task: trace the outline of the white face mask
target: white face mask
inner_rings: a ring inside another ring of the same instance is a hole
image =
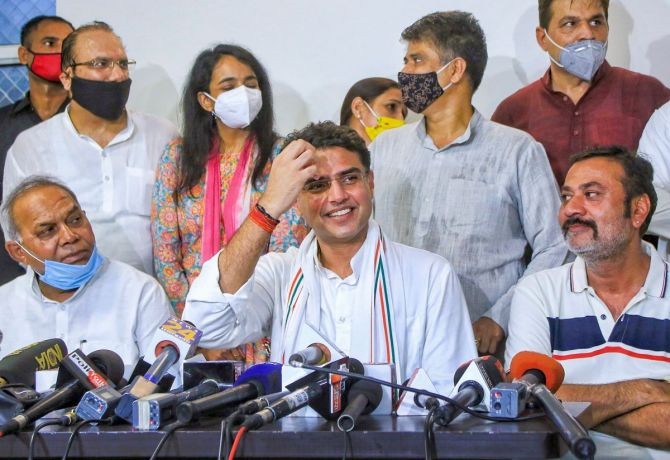
[[[246,128],[256,118],[262,107],[262,95],[260,90],[255,88],[250,88],[244,85],[242,85],[232,90],[223,92],[215,99],[206,92],[202,93],[215,102],[214,114],[222,123],[231,128]]]

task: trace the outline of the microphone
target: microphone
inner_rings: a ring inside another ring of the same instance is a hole
[[[381,401],[383,394],[382,388],[380,384],[362,380],[355,381],[349,390],[348,399],[348,404],[337,420],[337,425],[340,430],[347,432],[353,430],[359,416],[369,414],[375,410]]]
[[[138,376],[131,384],[127,392],[121,396],[116,405],[113,413],[132,424],[132,405],[135,400],[157,392],[159,382],[169,369],[181,359],[186,359],[192,355],[203,333],[189,323],[172,317],[159,327],[151,341],[155,345],[145,354],[145,358],[154,355],[156,359],[144,376]]]
[[[331,361],[331,353],[329,348],[325,345],[321,343],[313,343],[306,348],[292,354],[289,358],[289,364],[295,367],[299,367],[303,364],[317,365],[318,366],[323,365]]]
[[[511,383],[497,385],[491,392],[492,414],[505,418],[512,418],[517,416],[531,398],[543,408],[545,413],[557,429],[570,450],[577,458],[584,459],[593,458],[596,451],[596,446],[586,430],[572,415],[567,412],[561,403],[552,393],[556,391],[563,382],[564,374],[563,368],[559,362],[548,356],[540,353],[524,351],[514,356],[510,365],[510,375],[515,380]]]
[[[498,359],[489,355],[474,359],[459,366],[454,375],[454,392],[450,397],[459,405],[447,403],[438,407],[435,413],[435,423],[442,426],[446,426],[464,410],[460,407],[473,407],[483,403],[488,404],[490,400],[490,389],[504,381],[504,373],[502,365]]]
[[[281,371],[282,365],[277,363],[261,363],[253,366],[243,373],[235,383],[235,387],[196,400],[183,402],[177,406],[176,411],[177,418],[180,423],[185,424],[197,419],[202,415],[213,412],[230,405],[243,402],[256,397],[281,391]]]
[[[329,373],[329,367],[339,368],[346,367],[353,373],[362,374],[364,369],[362,364],[358,360],[351,358],[342,358],[293,382],[286,387],[292,392],[280,398],[269,406],[246,418],[242,425],[247,430],[255,429],[292,413],[308,405],[326,419],[336,418],[342,411],[342,400],[346,395],[353,378]]]
[[[19,349],[7,355],[0,360],[0,385],[12,383],[20,383],[34,388],[35,384],[35,371],[49,370],[58,368],[60,362],[67,353],[67,348],[63,340],[59,339],[48,339],[34,343]]]
[[[107,379],[97,367],[107,373],[110,381],[116,383],[120,381],[123,375],[124,367],[122,359],[114,352],[107,350],[98,350],[87,356],[94,365],[95,376],[90,373],[83,375],[79,372],[74,375],[72,379],[39,401],[21,414],[14,417],[0,428],[0,437],[18,431],[51,411],[59,408],[66,407],[78,399],[86,389],[85,382],[101,384],[108,384]],[[63,357],[63,360],[77,360],[71,354]],[[81,353],[80,349],[75,351]]]
[[[208,379],[196,386],[184,391],[176,393],[158,393],[146,396],[133,402],[133,428],[141,430],[157,430],[167,421],[175,417],[176,408],[180,403],[203,398],[221,391],[222,387],[220,383],[215,380]]]

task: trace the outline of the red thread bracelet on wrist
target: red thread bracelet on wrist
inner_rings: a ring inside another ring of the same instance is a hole
[[[274,229],[278,224],[279,220],[274,218],[267,213],[260,205],[256,204],[249,213],[249,217],[255,224],[268,233],[272,233]]]

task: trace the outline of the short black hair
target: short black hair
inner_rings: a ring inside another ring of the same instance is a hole
[[[630,151],[625,147],[621,146],[604,146],[589,148],[582,152],[572,155],[569,160],[569,168],[581,161],[593,158],[605,158],[619,163],[622,167],[624,174],[621,180],[625,193],[625,201],[628,206],[625,206],[624,215],[627,218],[631,216],[630,208],[630,204],[633,199],[645,194],[649,197],[651,205],[649,213],[640,230],[641,235],[645,234],[648,228],[657,205],[657,195],[653,183],[653,167],[649,161],[642,156]]]
[[[51,15],[40,15],[32,18],[23,25],[20,32],[20,41],[21,45],[29,49],[31,45],[31,35],[39,25],[43,22],[49,21],[54,22],[60,22],[66,24],[74,30],[74,26],[70,22],[63,18],[59,16]]]
[[[424,16],[405,29],[401,35],[402,39],[409,42],[418,41],[426,41],[432,43],[437,49],[444,65],[458,56],[467,62],[466,72],[471,81],[473,92],[477,90],[482,80],[488,58],[485,34],[476,18],[470,13],[459,11],[450,11],[448,12],[437,12]]]
[[[371,162],[370,157],[370,153],[361,137],[351,128],[347,126],[340,126],[331,121],[322,121],[324,122],[312,123],[301,129],[293,132],[287,136],[284,142],[284,146],[295,140],[304,140],[310,143],[317,149],[322,149],[332,147],[340,147],[357,154],[366,172],[370,169]]]
[[[100,30],[112,33],[112,34],[116,35],[110,25],[101,21],[93,21],[93,22],[85,24],[77,28],[64,39],[62,47],[61,69],[64,70],[74,65],[77,62],[74,55],[77,38],[83,33],[96,30]]]
[[[538,4],[539,22],[541,28],[547,29],[551,20],[553,13],[551,9],[554,0],[538,0]],[[606,20],[608,18],[609,0],[600,0],[601,5],[604,11]]]

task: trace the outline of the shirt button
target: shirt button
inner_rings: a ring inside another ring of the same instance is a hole
[[[110,179],[110,177],[108,176],[106,176],[104,177],[105,181],[109,181]]]
[[[605,320],[606,319],[606,315],[605,314],[601,314],[600,317],[601,320]]]
[[[338,320],[340,323],[344,323],[346,319],[344,316],[342,316],[338,318]]]
[[[575,116],[579,116],[579,111],[575,111],[574,114]]]
[[[573,134],[575,135],[575,136],[579,134],[579,131],[578,130],[574,130]]]
[[[567,101],[569,99],[567,98],[569,97],[565,96],[563,97],[563,101]]]

